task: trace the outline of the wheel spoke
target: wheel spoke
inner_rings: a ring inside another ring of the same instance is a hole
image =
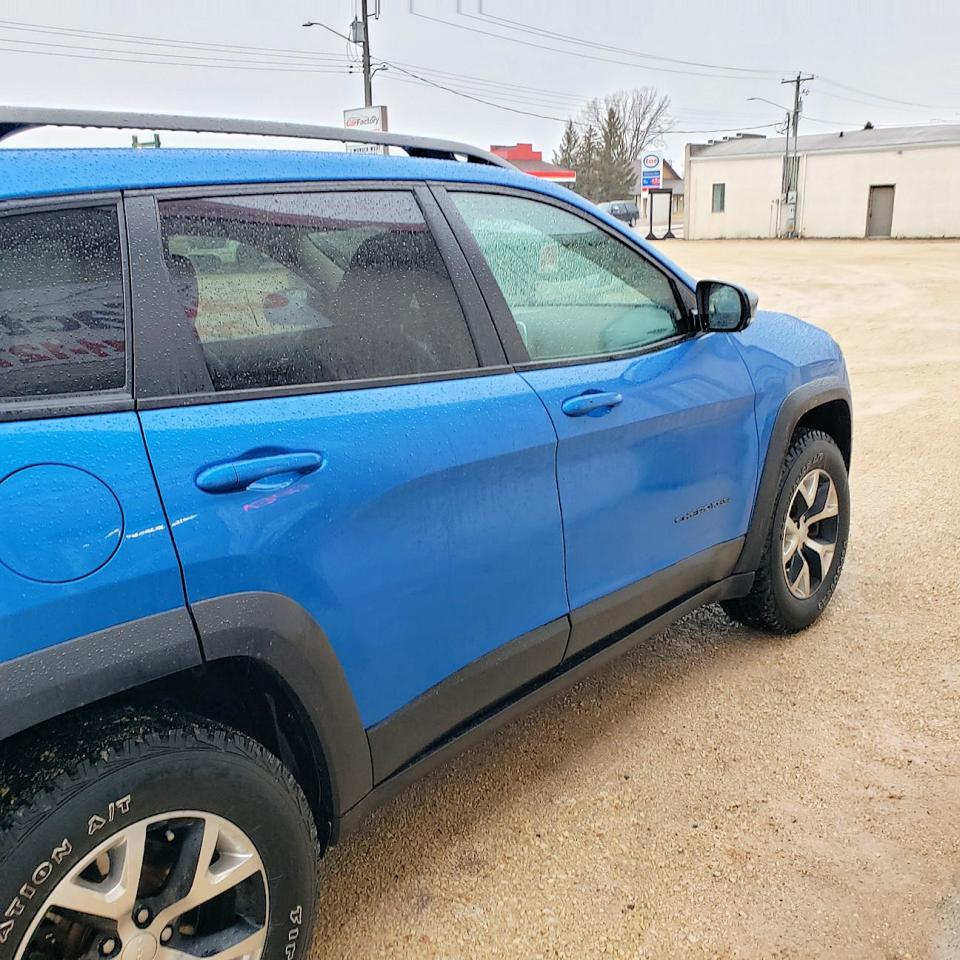
[[[797,595],[803,598],[809,597],[811,590],[810,571],[808,563],[801,551],[798,555],[800,558],[801,566],[796,578],[790,586],[792,591]]]
[[[832,562],[835,553],[836,545],[811,538],[808,538],[805,542],[804,546],[809,548],[818,555],[820,566],[820,577],[821,581],[825,579]]]
[[[212,939],[200,947],[204,951],[200,954],[193,952],[187,953],[175,948],[161,946],[157,954],[157,960],[196,960],[197,956],[201,955],[212,960],[259,960],[266,940],[268,926],[264,925],[231,945],[218,949]],[[198,945],[193,943],[193,950],[197,949]]]
[[[222,837],[220,825],[211,818],[202,823],[202,836],[195,856],[190,859],[193,876],[188,887],[185,883],[181,888],[184,892],[158,914],[157,924],[166,924],[176,917],[207,902],[259,872],[261,868],[260,859],[253,849],[237,849],[234,843],[232,849],[218,849]]]
[[[89,881],[77,876],[66,881],[57,888],[50,902],[51,907],[65,909],[92,916],[116,920],[120,920],[129,916],[134,908],[142,870],[146,836],[146,825],[137,823],[125,830],[115,845],[107,850],[109,871],[101,881]]]
[[[782,558],[785,565],[788,563],[796,552],[800,544],[800,529],[794,520],[788,515],[786,519],[783,540]]]
[[[802,496],[808,510],[814,506],[820,478],[818,471],[811,471],[801,482],[798,488],[798,494]]]
[[[807,518],[808,525],[811,525],[822,520],[832,518],[837,516],[839,512],[839,506],[837,493],[835,485],[829,478],[827,481],[828,490],[827,495],[822,507],[818,511]]]

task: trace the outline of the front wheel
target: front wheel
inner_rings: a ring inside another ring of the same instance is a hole
[[[816,621],[832,597],[842,569],[849,534],[850,504],[846,466],[836,443],[825,432],[809,429],[798,432],[787,455],[781,473],[781,485],[767,539],[751,592],[745,597],[723,602],[724,609],[734,620],[775,633],[786,634],[804,629]]]
[[[236,731],[200,719],[143,717],[123,713],[87,719],[77,731],[65,731],[36,744],[31,757],[3,758],[6,794],[0,819],[0,960],[147,960],[202,957],[220,960],[296,960],[307,957],[314,908],[317,842],[314,821],[302,791],[280,762],[260,745]]]

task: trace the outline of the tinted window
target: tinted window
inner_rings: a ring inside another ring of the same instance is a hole
[[[431,373],[476,367],[477,359],[454,288],[414,197],[408,192],[375,191],[230,197],[161,202],[160,211],[167,264],[183,309],[195,325],[214,387],[223,390]]]
[[[21,214],[0,218],[0,397],[28,397],[120,388],[125,384],[125,327],[118,219],[114,206]]]
[[[457,191],[450,194],[477,241],[510,308],[532,360],[586,357],[630,351],[676,335],[682,328],[682,314],[667,276],[622,242],[577,215],[545,203],[512,196]]]

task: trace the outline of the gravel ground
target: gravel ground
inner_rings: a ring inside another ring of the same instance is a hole
[[[407,791],[325,859],[315,958],[670,958],[960,958],[960,586],[960,486],[959,242],[678,242],[662,246],[694,274],[740,281],[759,292],[762,306],[798,314],[828,329],[845,349],[855,394],[852,539],[838,593],[821,621],[803,635],[775,640],[733,625],[717,607],[707,607],[499,733]]]

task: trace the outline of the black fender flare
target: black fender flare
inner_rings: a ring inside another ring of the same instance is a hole
[[[734,570],[737,574],[755,571],[759,564],[768,533],[779,488],[781,467],[787,454],[793,433],[803,416],[817,407],[835,400],[843,400],[852,416],[852,404],[849,384],[839,376],[833,375],[811,381],[798,387],[787,395],[780,407],[769,441],[749,527],[744,545]]]
[[[101,630],[41,649],[0,664],[0,741],[39,724],[113,695],[133,689],[201,664],[202,660],[194,626],[186,609],[181,607]]]
[[[370,746],[356,703],[340,663],[324,631],[310,613],[294,600],[281,594],[255,591],[224,595],[191,604],[205,659],[211,661],[226,658],[246,658],[260,661],[277,674],[301,703],[309,720],[326,764],[334,816],[340,815],[364,797],[374,787]]]
[[[326,765],[332,812],[337,817],[361,800],[374,786],[369,742],[344,672],[323,629],[303,607],[285,595],[247,591],[192,603],[193,621],[185,606],[97,631],[0,663],[0,742],[77,709],[202,666],[205,662],[228,658],[253,659],[270,668],[300,702]]]

